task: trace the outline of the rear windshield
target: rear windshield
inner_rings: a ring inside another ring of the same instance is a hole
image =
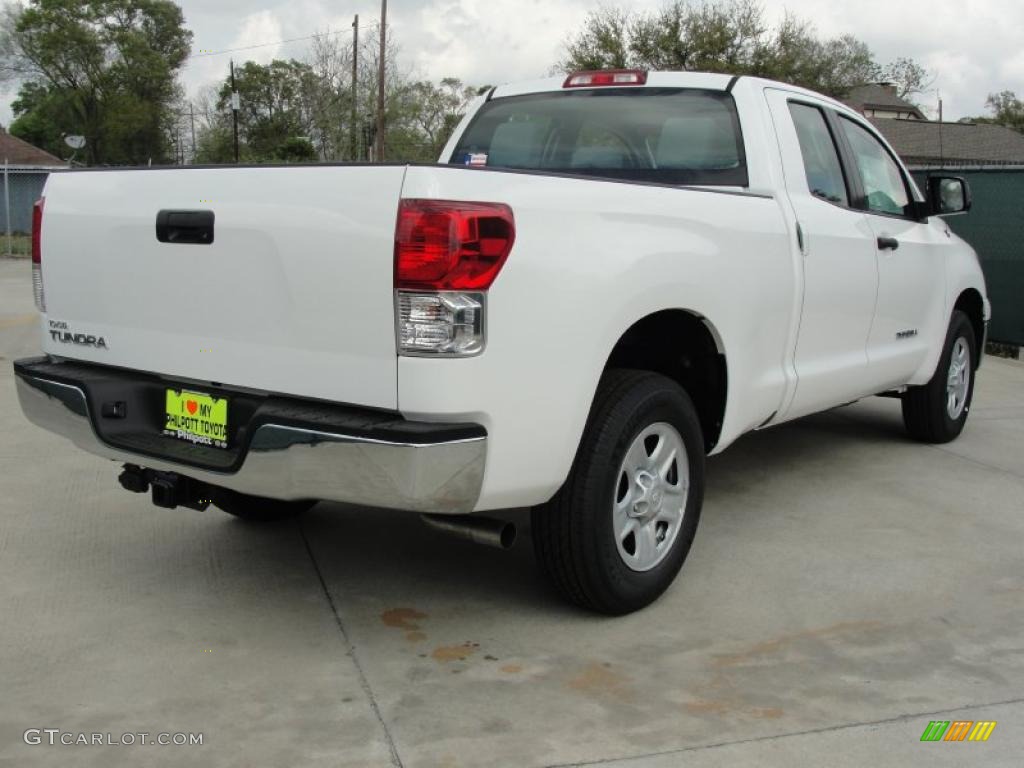
[[[495,99],[483,105],[460,140],[450,164],[549,171],[633,181],[672,184],[747,186],[748,181],[739,122],[731,95],[718,91],[658,88],[613,88],[563,91]]]

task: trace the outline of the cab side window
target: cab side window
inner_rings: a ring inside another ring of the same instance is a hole
[[[900,168],[886,149],[869,131],[845,117],[840,117],[840,123],[853,153],[863,183],[867,209],[873,212],[900,216],[909,215],[910,198],[907,186]]]
[[[848,194],[836,146],[822,111],[815,107],[791,101],[789,107],[799,141],[807,178],[808,188],[812,195],[826,201],[844,206],[848,206]]]

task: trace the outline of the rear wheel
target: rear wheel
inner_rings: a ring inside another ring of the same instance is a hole
[[[213,504],[225,512],[243,520],[257,522],[267,522],[295,517],[310,509],[316,502],[312,500],[286,501],[243,494],[227,489],[217,489],[212,498]]]
[[[967,315],[957,309],[953,314],[942,354],[935,374],[926,385],[909,388],[902,398],[903,419],[908,433],[917,440],[933,443],[946,443],[958,437],[966,422],[973,394],[977,354],[974,329]]]
[[[686,558],[697,527],[703,498],[704,476],[704,447],[698,417],[688,394],[672,380],[648,371],[612,370],[602,377],[574,466],[564,486],[550,502],[533,510],[532,523],[535,551],[543,569],[562,596],[586,608],[609,614],[624,614],[646,606],[662,594],[673,581]]]

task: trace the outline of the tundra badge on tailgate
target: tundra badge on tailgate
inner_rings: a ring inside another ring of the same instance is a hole
[[[82,346],[88,346],[103,349],[108,349],[105,339],[102,336],[98,337],[91,334],[77,333],[68,328],[67,322],[50,320],[49,325],[51,338],[55,341],[67,344],[74,344]]]

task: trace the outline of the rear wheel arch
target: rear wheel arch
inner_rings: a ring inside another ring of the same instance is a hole
[[[663,375],[676,382],[687,392],[698,413],[707,452],[711,451],[718,442],[725,414],[728,386],[728,371],[724,345],[718,331],[706,317],[685,309],[666,309],[651,313],[633,323],[618,339],[608,357],[604,370],[623,368],[652,371]]]

